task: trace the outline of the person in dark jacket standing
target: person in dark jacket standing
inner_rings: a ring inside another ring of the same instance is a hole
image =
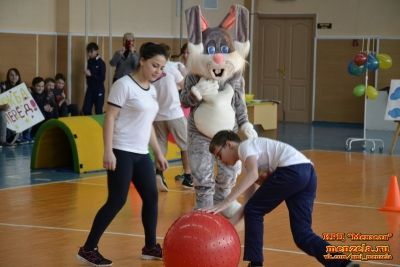
[[[96,114],[103,114],[104,96],[105,90],[104,86],[106,67],[104,62],[98,54],[99,46],[93,42],[88,44],[86,48],[88,56],[86,74],[87,88],[86,92],[82,111],[84,115],[91,115],[93,106],[94,104]]]

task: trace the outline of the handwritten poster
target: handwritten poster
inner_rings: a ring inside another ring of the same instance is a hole
[[[385,115],[385,120],[393,120],[400,121],[400,80],[391,80],[390,90],[389,92],[387,105]]]
[[[28,90],[26,85],[23,83],[1,94],[0,95],[0,105],[9,104],[9,109],[5,112],[5,116],[7,120],[7,128],[8,128],[19,133],[23,131],[44,120],[44,117],[40,110],[35,101]]]

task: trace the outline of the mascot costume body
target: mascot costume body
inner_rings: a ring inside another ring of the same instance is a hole
[[[196,6],[186,10],[186,17],[188,29],[188,41],[189,58],[187,63],[190,73],[186,78],[184,88],[181,93],[181,101],[184,106],[192,108],[188,119],[188,154],[193,177],[196,196],[196,209],[210,207],[224,200],[231,190],[241,169],[240,162],[233,166],[225,166],[218,159],[217,163],[218,169],[216,177],[214,175],[214,157],[209,151],[209,145],[212,137],[220,130],[241,130],[247,138],[258,137],[253,125],[248,121],[247,110],[244,99],[244,85],[243,72],[250,47],[248,32],[248,10],[240,5],[233,5],[228,14],[218,27],[210,28],[201,13],[200,7]],[[222,213],[227,217],[231,217],[240,207],[239,202],[235,202]],[[234,37],[227,31],[234,27]]]

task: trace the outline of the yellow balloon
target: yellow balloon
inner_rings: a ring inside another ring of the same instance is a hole
[[[379,68],[383,69],[387,69],[391,67],[392,65],[392,58],[387,54],[382,53],[378,53],[376,56],[376,57],[378,60],[379,64]]]
[[[366,90],[366,94],[368,98],[368,99],[373,100],[375,100],[378,96],[378,92],[374,87],[369,85]]]

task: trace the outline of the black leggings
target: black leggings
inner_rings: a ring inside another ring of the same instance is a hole
[[[115,171],[108,171],[107,175],[108,191],[108,197],[106,202],[100,209],[94,219],[92,227],[84,247],[90,250],[96,247],[103,233],[119,211],[125,205],[131,181],[133,183],[142,200],[142,223],[144,227],[145,239],[145,245],[150,248],[156,246],[156,232],[158,209],[158,192],[157,188],[153,162],[148,154],[139,154],[113,149],[117,162]]]

